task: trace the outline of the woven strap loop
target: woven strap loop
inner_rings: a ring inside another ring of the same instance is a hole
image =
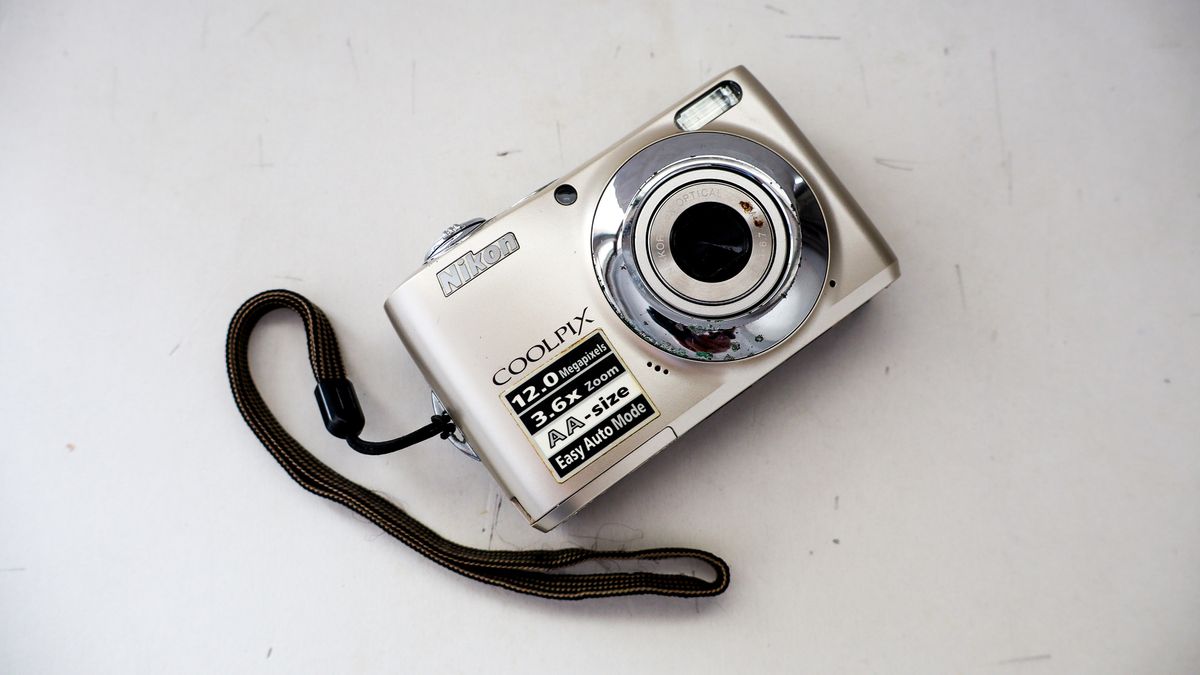
[[[488,584],[539,597],[567,600],[645,594],[690,598],[720,595],[729,585],[729,566],[712,553],[688,548],[662,548],[628,551],[595,551],[578,548],[519,551],[494,551],[463,546],[442,537],[392,503],[327,467],[284,430],[266,405],[253,380],[249,363],[249,341],[255,326],[262,317],[275,309],[288,309],[300,315],[306,331],[310,364],[317,381],[345,379],[345,372],[333,327],[320,309],[304,297],[289,290],[267,290],[252,297],[237,310],[229,325],[226,348],[227,370],[235,403],[249,427],[281,466],[303,489],[348,507],[432,561],[462,575]],[[715,574],[711,582],[691,575],[642,572],[571,573],[565,569],[586,561],[603,560],[659,561],[669,559],[690,559],[706,564]],[[434,434],[420,434],[411,444]]]

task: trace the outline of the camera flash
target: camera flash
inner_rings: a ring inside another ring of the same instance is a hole
[[[727,80],[719,84],[699,98],[678,111],[675,117],[675,123],[681,130],[692,131],[703,127],[736,105],[742,99],[742,91],[740,86],[735,82]]]

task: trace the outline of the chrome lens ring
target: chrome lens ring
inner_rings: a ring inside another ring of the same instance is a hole
[[[693,361],[730,361],[756,356],[783,342],[806,321],[827,283],[829,231],[817,198],[808,183],[790,163],[767,147],[731,133],[697,131],[674,135],[643,148],[621,166],[601,194],[592,225],[592,255],[599,286],[613,310],[636,335],[664,352]],[[752,206],[768,217],[774,239],[770,265],[760,279],[719,291],[701,286],[699,290],[677,279],[660,260],[656,265],[649,253],[654,249],[652,236],[663,201],[683,187],[716,180],[729,184],[753,198]]]
[[[708,318],[717,318],[736,315],[761,303],[778,283],[784,270],[789,244],[789,219],[759,181],[751,179],[752,168],[733,164],[717,158],[693,158],[668,168],[643,188],[647,192],[634,223],[632,241],[638,268],[650,289],[671,306],[689,315]],[[682,270],[672,250],[671,238],[680,216],[689,209],[700,204],[720,204],[739,214],[750,236],[750,251],[745,266],[731,278],[716,282],[707,282],[694,278]]]

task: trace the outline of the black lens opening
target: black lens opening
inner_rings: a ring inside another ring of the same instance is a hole
[[[680,213],[673,224],[669,239],[670,250],[677,266],[687,275],[699,281],[709,283],[719,283],[733,278],[744,269],[750,258],[752,245],[752,233],[742,214],[730,206],[715,202],[704,202],[689,207]]]

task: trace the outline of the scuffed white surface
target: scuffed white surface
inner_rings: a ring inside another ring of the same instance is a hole
[[[487,3],[408,7],[399,3],[33,2],[0,2],[0,410],[0,670],[13,673],[208,672],[1195,672],[1200,669],[1200,234],[1199,6],[1185,2],[1021,2],[965,7],[888,3]],[[483,469],[436,442],[382,460],[355,456],[322,432],[296,320],[269,319],[253,347],[263,389],[288,428],[330,462],[464,543],[499,547],[692,545],[717,551],[734,566],[731,591],[707,602],[636,598],[562,605],[480,587],[428,563],[344,509],[301,492],[257,444],[233,409],[221,357],[227,317],[248,294],[273,285],[296,288],[326,308],[335,321],[375,439],[417,426],[427,415],[427,390],[380,308],[444,224],[494,212],[598,151],[708,77],[743,62],[774,92],[877,222],[901,257],[905,276],[896,285],[552,535],[536,534],[497,495]]]

